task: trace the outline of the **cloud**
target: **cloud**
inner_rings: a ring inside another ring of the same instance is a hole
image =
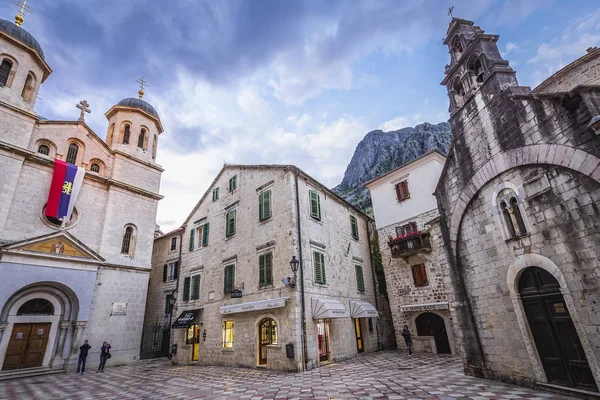
[[[504,49],[503,56],[505,56],[517,49],[519,46],[516,44],[511,42],[507,42]]]
[[[497,16],[497,22],[501,25],[515,26],[522,21],[526,19],[538,9],[551,7],[553,2],[550,0],[506,0],[504,3]]]

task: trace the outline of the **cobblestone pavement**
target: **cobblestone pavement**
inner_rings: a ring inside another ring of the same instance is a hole
[[[303,373],[287,373],[258,369],[249,369],[222,367],[174,366],[164,361],[141,362],[133,365],[114,367],[107,365],[106,372],[98,374],[93,371],[83,376],[73,373],[0,382],[0,399],[214,399],[384,399],[427,400],[440,399],[481,400],[514,399],[545,400],[566,399],[562,396],[463,375],[461,362],[454,358],[417,353],[412,359],[406,359],[403,353],[388,351],[369,354]]]

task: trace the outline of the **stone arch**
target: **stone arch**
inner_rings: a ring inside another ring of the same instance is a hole
[[[518,187],[511,182],[502,182],[494,188],[494,190],[491,196],[491,208],[497,224],[501,229],[505,241],[512,238],[515,236],[510,234],[505,220],[499,207],[499,196],[501,192],[508,190],[512,192],[517,201],[517,205],[519,209],[519,215],[521,216],[526,232],[531,232],[531,226],[525,212],[523,205],[525,198],[525,194],[522,187]]]
[[[547,379],[527,319],[520,297],[518,287],[519,279],[524,270],[530,267],[538,267],[550,273],[558,282],[568,310],[570,314],[596,382],[600,382],[600,368],[596,357],[592,347],[588,339],[586,331],[582,327],[581,320],[579,314],[563,273],[557,265],[551,260],[539,254],[533,253],[527,253],[517,257],[514,263],[509,267],[507,272],[506,281],[519,327],[537,380],[543,382],[547,382]]]
[[[68,157],[70,145],[75,143],[78,147],[76,158],[74,165],[81,165],[83,161],[85,150],[85,145],[83,141],[77,138],[73,137],[72,137],[67,140],[67,141],[63,158],[66,161]]]
[[[540,164],[549,164],[574,170],[590,177],[600,184],[600,159],[594,155],[572,147],[555,144],[535,144],[513,149],[496,155],[483,164],[465,185],[452,211],[450,222],[450,246],[454,257],[458,255],[457,241],[464,214],[473,197],[491,180],[503,173],[520,166]]]
[[[53,158],[56,157],[57,149],[57,145],[56,147],[55,143],[48,139],[43,138],[36,141],[33,149],[34,151],[39,153],[39,147],[43,145],[48,147],[50,151],[47,157]]]
[[[260,345],[261,347],[260,338],[260,326],[262,322],[266,319],[270,319],[274,321],[276,325],[277,329],[277,340],[278,340],[277,344],[282,343],[280,336],[281,330],[280,320],[276,316],[271,313],[264,313],[256,317],[254,325],[255,339],[256,346],[255,359],[256,365],[259,365],[260,359]]]
[[[416,322],[417,318],[423,314],[428,313],[435,314],[443,319],[446,328],[446,332],[450,346],[451,354],[456,354],[454,338],[452,326],[449,312],[445,311],[437,310],[425,310],[427,311],[416,312],[411,315],[408,324],[409,328],[414,335],[417,335],[417,327]],[[432,350],[435,346],[435,342],[432,338]],[[437,354],[437,347],[436,352]]]
[[[10,70],[6,76],[6,81],[4,85],[5,87],[9,88],[11,87],[19,65],[17,59],[10,55],[5,53],[0,54],[0,64],[8,65],[4,62],[10,63]]]
[[[97,158],[93,158],[89,160],[88,165],[88,170],[92,172],[94,172],[101,176],[104,174],[105,168],[105,162]],[[94,171],[94,168],[92,168],[95,163],[98,167],[98,171]]]
[[[14,293],[4,305],[0,314],[0,322],[6,321],[9,315],[10,310],[19,308],[25,301],[29,300],[28,296],[32,294],[46,294],[52,296],[59,305],[57,309],[62,310],[58,314],[62,320],[76,320],[79,313],[79,302],[77,296],[74,291],[62,283],[46,281],[47,282],[38,282],[25,286]]]

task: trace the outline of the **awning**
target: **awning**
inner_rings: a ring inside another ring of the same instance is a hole
[[[220,314],[230,314],[254,311],[268,309],[281,308],[285,306],[285,302],[290,298],[288,297],[283,297],[281,298],[271,299],[252,302],[243,303],[234,305],[224,306],[220,307]]]
[[[343,304],[336,300],[332,299],[320,299],[312,298],[312,305],[313,319],[340,318],[350,317],[349,316],[348,312],[345,308]]]
[[[185,328],[189,328],[195,322],[198,315],[203,309],[195,309],[191,310],[183,311],[176,320],[172,323],[172,328],[176,329]]]
[[[375,307],[371,304],[365,301],[354,301],[350,300],[350,314],[351,318],[379,318],[379,313]]]

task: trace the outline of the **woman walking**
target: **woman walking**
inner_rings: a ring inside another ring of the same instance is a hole
[[[407,325],[404,325],[403,329],[401,333],[404,339],[408,349],[408,357],[412,359],[412,335]]]
[[[111,355],[109,351],[111,347],[109,343],[105,341],[102,346],[101,349],[100,362],[97,373],[99,372],[103,372],[107,359],[111,358]]]

